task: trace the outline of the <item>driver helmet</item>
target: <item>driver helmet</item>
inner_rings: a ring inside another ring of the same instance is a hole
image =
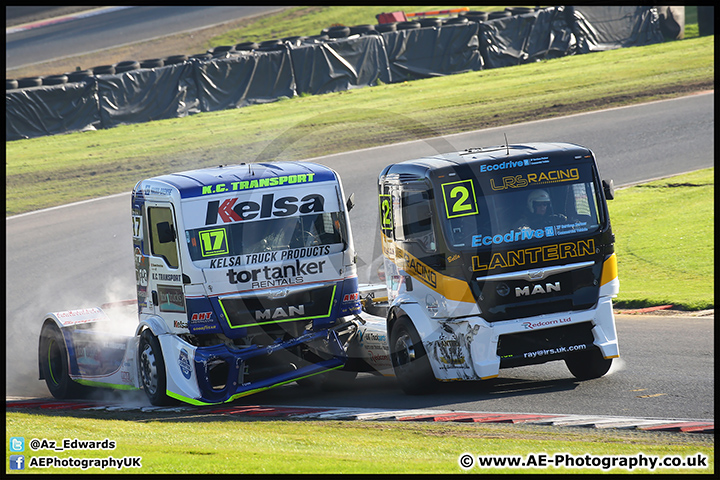
[[[547,191],[541,189],[537,189],[530,193],[528,197],[527,206],[531,213],[535,213],[535,202],[546,202],[549,204],[551,201],[550,197]]]

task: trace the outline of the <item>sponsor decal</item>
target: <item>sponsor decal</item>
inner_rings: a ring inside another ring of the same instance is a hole
[[[472,256],[472,265],[473,271],[488,271],[493,269],[535,264],[542,262],[566,259],[591,255],[595,253],[595,246],[594,239],[588,239],[575,242],[571,242],[514,250],[503,252],[493,253],[488,264],[481,264],[479,256]]]
[[[544,287],[540,284],[534,284],[532,290],[530,290],[530,286],[526,286],[522,288],[518,287],[515,288],[515,293],[516,297],[527,296],[549,293],[554,291],[559,292],[561,289],[560,282],[553,283],[547,283]]]
[[[520,174],[511,176],[502,177],[500,182],[496,182],[496,179],[490,179],[491,188],[496,191],[511,188],[522,188],[530,186],[535,186],[562,182],[579,180],[579,171],[577,167],[563,170],[553,170],[545,172],[537,173]]]
[[[178,362],[182,375],[187,379],[190,379],[192,374],[192,368],[189,359],[189,355],[186,349],[182,348],[179,353]]]
[[[403,268],[421,281],[434,288],[437,287],[437,273],[432,269],[396,245],[396,255],[401,258],[402,265],[401,268]]]
[[[480,172],[487,172],[527,166],[540,164],[549,162],[549,157],[537,157],[533,158],[516,161],[504,161],[500,163],[490,164],[484,164],[480,166]]]
[[[185,321],[181,320],[174,320],[174,322],[173,323],[175,328],[186,329],[187,329],[188,325],[189,324]]]
[[[359,300],[359,292],[354,292],[356,293],[346,294],[343,297],[343,303],[350,303],[355,302]]]
[[[477,247],[495,245],[518,241],[542,238],[555,235],[555,231],[553,227],[549,226],[542,229],[531,230],[533,229],[510,230],[508,233],[503,234],[487,235],[474,235],[472,238],[472,247]]]
[[[160,273],[152,272],[152,279],[157,281],[180,282],[182,281],[182,274],[172,274]]]
[[[222,193],[260,188],[293,184],[312,183],[314,180],[315,173],[308,174],[288,175],[244,181],[230,182],[204,186],[202,188],[202,194],[205,195],[209,194]]]
[[[358,336],[358,344],[364,347],[369,350],[377,349],[382,350],[387,350],[387,336],[384,334],[380,334],[373,332],[371,332],[366,329],[360,329]]]
[[[191,318],[191,322],[198,322],[205,323],[208,321],[212,321],[212,312],[199,312],[201,313],[196,313],[192,314]]]
[[[173,189],[168,187],[162,187],[151,185],[145,185],[143,190],[145,196],[152,195],[160,195],[167,196],[171,195]]]
[[[310,194],[299,199],[293,196],[281,197],[276,200],[273,192],[262,196],[260,203],[249,200],[239,201],[239,198],[229,198],[222,201],[218,200],[208,202],[206,216],[205,225],[218,224],[218,219],[223,223],[230,223],[248,220],[290,216],[296,214],[320,213],[324,211],[325,198],[319,194]]]
[[[326,261],[324,260],[316,262],[314,261],[302,262],[298,259],[292,264],[274,267],[265,266],[261,268],[257,268],[237,271],[231,268],[226,272],[230,284],[247,283],[252,281],[252,287],[278,286],[295,283],[303,283],[303,276],[321,274]]]
[[[165,312],[185,312],[184,293],[183,295],[182,287],[178,286],[168,286],[158,285],[157,289],[158,293],[160,311]]]
[[[534,322],[523,322],[522,325],[526,330],[534,330],[532,329],[547,327],[564,324],[572,322],[572,317],[568,317],[564,318],[549,320],[542,320]]]
[[[219,258],[210,260],[209,268],[225,268],[235,266],[275,262],[292,259],[296,259],[330,254],[330,245],[322,245],[279,251],[264,252]]]

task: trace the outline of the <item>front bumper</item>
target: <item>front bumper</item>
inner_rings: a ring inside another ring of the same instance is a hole
[[[500,368],[534,364],[565,358],[572,351],[598,348],[605,359],[620,356],[611,298],[604,298],[593,309],[542,315],[533,317],[490,323],[479,317],[471,317],[438,323],[438,328],[420,333],[436,378],[442,381],[489,379],[498,376]]]
[[[252,346],[244,348],[233,348],[223,344],[206,347],[195,347],[174,335],[159,335],[165,363],[168,396],[193,405],[203,405],[229,402],[238,398],[332,370],[342,368],[347,360],[346,351],[334,328],[315,332],[310,332],[287,341],[265,346]],[[296,354],[296,348],[304,344],[324,353],[311,363]]]

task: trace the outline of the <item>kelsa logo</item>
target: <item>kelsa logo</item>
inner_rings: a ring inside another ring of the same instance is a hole
[[[563,170],[554,170],[546,172],[536,173],[531,173],[524,175],[518,175],[502,177],[502,185],[497,185],[494,178],[490,180],[492,190],[504,190],[510,188],[522,188],[531,185],[538,185],[577,180],[579,179],[579,172],[578,168]]]
[[[221,223],[229,223],[258,218],[283,217],[293,215],[298,212],[304,214],[324,211],[324,197],[319,194],[309,194],[301,199],[291,196],[275,199],[273,193],[262,196],[261,202],[245,201],[238,202],[240,198],[229,198],[221,202],[217,200],[208,202],[205,225],[217,224],[219,215]]]

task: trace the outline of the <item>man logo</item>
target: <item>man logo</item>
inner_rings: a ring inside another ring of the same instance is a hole
[[[544,286],[537,284],[533,286],[532,290],[530,290],[530,286],[525,286],[524,288],[516,287],[515,292],[516,297],[527,296],[549,293],[554,291],[559,292],[561,289],[560,282],[548,283]]]
[[[273,310],[271,309],[266,309],[263,311],[255,311],[255,316],[256,320],[271,320],[288,318],[305,315],[305,310],[304,305],[295,306],[291,305],[287,307],[287,311],[281,307],[278,307]]]

